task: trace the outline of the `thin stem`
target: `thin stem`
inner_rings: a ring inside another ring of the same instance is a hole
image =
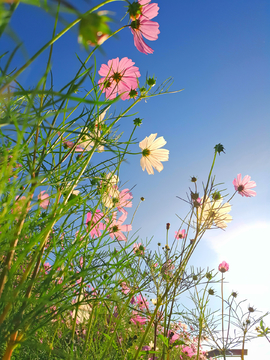
[[[221,291],[222,307],[222,336],[223,352],[223,356],[224,360],[226,359],[224,343],[224,304],[223,287],[224,275],[222,271],[221,287]]]

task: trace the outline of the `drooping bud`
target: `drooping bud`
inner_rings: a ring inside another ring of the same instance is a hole
[[[131,3],[130,3],[128,8],[128,12],[130,16],[130,17],[131,20],[135,20],[139,18],[142,14],[141,9],[142,9],[142,5],[139,4],[141,3],[135,2]]]

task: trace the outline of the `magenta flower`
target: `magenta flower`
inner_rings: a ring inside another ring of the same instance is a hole
[[[175,234],[175,238],[177,239],[181,239],[186,238],[187,234],[186,234],[184,229],[182,230],[176,231]]]
[[[48,208],[50,202],[49,198],[49,194],[45,193],[45,191],[41,191],[39,195],[38,196],[39,202],[40,200],[39,206],[43,208],[43,209],[47,209],[47,206]]]
[[[102,64],[100,69],[98,73],[102,78],[98,82],[100,88],[105,95],[107,99],[114,99],[117,95],[117,94],[121,95],[121,99],[124,100],[131,98],[129,94],[131,90],[138,88],[138,78],[141,76],[138,67],[132,66],[135,64],[132,60],[125,57],[119,61],[119,57],[108,61],[108,65]]]
[[[123,208],[125,207],[129,207],[128,208],[132,207],[132,202],[133,196],[129,189],[124,189],[119,193],[119,197],[118,200],[115,205],[120,212],[124,212],[127,211]]]
[[[143,297],[139,294],[136,299],[137,304],[138,304],[140,309],[142,310],[143,309],[148,309],[149,303],[145,297]]]
[[[108,191],[104,192],[102,199],[103,203],[105,206],[110,208],[117,207],[118,211],[123,213],[127,211],[123,208],[125,207],[129,207],[128,208],[132,207],[132,202],[133,196],[129,189],[125,189],[120,192],[119,191],[117,185],[108,185]]]
[[[89,231],[92,238],[101,236],[101,234],[100,230],[103,230],[107,227],[101,221],[104,216],[104,215],[98,208],[94,214],[93,216],[91,212],[89,212],[87,213],[86,224],[88,224]]]
[[[143,39],[143,35],[147,39],[151,41],[157,40],[159,32],[159,24],[156,22],[150,20],[156,16],[157,16],[159,8],[157,4],[155,3],[150,4],[150,0],[139,0],[138,2],[140,5],[140,14],[136,15],[135,19],[132,15],[131,17],[132,21],[130,27],[131,25],[131,31],[134,37],[134,44],[139,51],[145,54],[152,54],[154,50],[145,43]]]
[[[241,174],[238,174],[236,179],[233,180],[233,184],[235,188],[236,191],[242,196],[250,197],[255,196],[256,196],[256,192],[250,189],[256,187],[256,183],[254,181],[250,181],[251,177],[248,175],[246,175],[242,180],[242,178]]]
[[[192,348],[188,346],[184,346],[182,349],[182,352],[187,356],[190,358],[194,355],[195,355],[195,353],[192,349]]]
[[[65,148],[69,148],[69,149],[73,148],[75,143],[69,140],[67,140],[63,139],[63,144]],[[82,147],[81,149],[81,147],[77,145],[75,148],[75,152],[82,152],[84,151]],[[60,132],[58,132],[59,137],[61,138],[62,136]]]
[[[110,222],[109,228],[110,236],[113,240],[114,236],[118,241],[127,241],[126,236],[122,233],[125,232],[129,232],[132,228],[131,224],[127,225],[123,225],[123,222],[126,220],[127,216],[127,212],[123,213],[117,221],[116,216],[116,212],[114,212],[112,216],[112,220]]]
[[[124,294],[128,294],[130,292],[130,288],[127,286],[126,282],[123,282],[121,283],[122,291]]]
[[[141,243],[135,243],[133,246],[133,252],[137,255],[144,255],[144,251],[145,249]]]
[[[218,270],[223,273],[229,270],[229,264],[224,261],[223,262],[219,264]]]
[[[133,311],[133,316],[130,320],[131,322],[135,324],[138,323],[142,325],[144,325],[148,320],[148,319],[141,316],[135,311]]]

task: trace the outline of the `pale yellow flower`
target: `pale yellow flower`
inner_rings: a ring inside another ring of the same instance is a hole
[[[85,129],[81,131],[83,134],[81,137],[81,141],[77,144],[81,147],[89,151],[91,150],[94,145],[96,140],[100,140],[101,136],[101,125],[104,119],[106,113],[106,109],[105,111],[103,111],[101,115],[96,118],[95,123],[95,128],[93,132],[91,133],[86,133]],[[104,150],[104,146],[100,144],[97,148],[98,153],[99,152],[103,152]]]
[[[83,323],[88,320],[89,320],[92,309],[92,308],[89,304],[85,303],[81,303],[78,307],[77,317],[76,319],[78,323]],[[80,298],[78,296],[76,299],[77,302],[82,301],[83,298],[82,294]],[[75,318],[76,313],[76,309],[74,309],[72,313],[72,318]]]
[[[139,147],[141,148],[142,152],[142,157],[140,162],[143,172],[146,168],[148,174],[154,174],[153,168],[159,172],[163,170],[163,166],[161,161],[168,161],[169,155],[169,150],[161,149],[166,143],[165,139],[162,137],[156,138],[157,134],[152,134],[148,137],[147,137],[139,143]]]
[[[115,206],[115,203],[118,198],[119,200],[119,195],[120,193],[118,189],[117,185],[119,181],[119,178],[116,174],[112,175],[112,173],[108,173],[105,178],[106,178],[105,187],[106,185],[106,190],[103,192],[102,197],[102,201],[105,206],[109,208],[111,208]]]
[[[157,299],[153,299],[151,300],[153,304],[153,305],[157,305]]]
[[[231,204],[227,203],[222,204],[223,199],[222,197],[218,200],[212,200],[212,201],[207,197],[204,201],[203,197],[201,201],[202,206],[198,208],[198,213],[199,217],[207,228],[211,228],[214,224],[219,228],[224,229],[227,227],[227,223],[231,222],[232,221],[232,217],[227,213],[229,213],[231,209]],[[202,216],[201,214],[202,208],[203,208]]]

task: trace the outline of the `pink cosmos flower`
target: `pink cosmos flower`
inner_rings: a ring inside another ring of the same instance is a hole
[[[126,282],[123,282],[121,283],[122,291],[124,294],[128,294],[130,292],[130,288],[127,286]]]
[[[136,311],[133,311],[133,316],[130,320],[131,322],[135,324],[139,323],[139,324],[143,325],[147,322],[147,318],[145,318],[139,315],[138,314]]]
[[[242,196],[249,197],[256,196],[256,192],[250,189],[256,187],[256,183],[254,181],[250,181],[251,177],[248,175],[246,175],[242,180],[242,178],[241,174],[238,174],[236,179],[233,180],[233,184],[235,188],[236,191]]]
[[[144,255],[144,249],[145,249],[141,243],[135,243],[133,246],[133,252],[137,255]]]
[[[132,66],[135,64],[132,60],[125,57],[119,61],[119,57],[108,61],[108,65],[102,64],[100,69],[98,73],[102,78],[98,82],[100,88],[105,95],[107,99],[114,99],[117,95],[117,94],[121,95],[121,99],[124,100],[129,99],[129,93],[132,89],[136,89],[138,86],[138,78],[141,76],[138,67]]]
[[[175,238],[177,239],[181,239],[186,238],[187,234],[186,234],[184,229],[182,230],[176,231],[175,234]]]
[[[95,236],[100,238],[101,234],[100,230],[104,230],[106,228],[105,224],[102,223],[101,220],[104,216],[104,215],[98,208],[94,214],[93,216],[91,212],[89,212],[87,213],[86,224],[90,223],[89,224],[88,226],[89,228],[91,237],[94,238]]]
[[[69,148],[69,149],[73,148],[75,143],[71,141],[63,139],[63,144],[65,148]],[[82,147],[81,149],[81,147],[77,145],[75,149],[75,152],[82,152],[84,151]],[[61,134],[62,133],[58,132],[59,137],[61,138]]]
[[[134,37],[134,44],[139,51],[145,54],[152,54],[154,50],[145,43],[143,39],[143,35],[147,39],[151,41],[157,40],[159,32],[159,24],[156,22],[150,20],[156,16],[157,16],[159,8],[158,4],[154,3],[150,4],[151,0],[139,0],[138,2],[141,7],[140,9],[141,15],[137,15],[135,19],[131,16],[132,21],[130,27],[131,25],[131,31]]]
[[[145,297],[143,297],[139,294],[136,299],[136,301],[139,306],[141,310],[144,309],[148,309],[149,303]]]
[[[133,196],[129,189],[125,189],[120,192],[119,192],[117,184],[112,186],[108,186],[108,191],[104,192],[104,193],[102,197],[102,201],[105,206],[110,208],[115,207],[117,207],[118,211],[121,212],[125,212],[127,211],[123,208],[125,207],[129,207],[128,208],[132,207],[132,202]]]
[[[110,236],[113,240],[114,236],[118,241],[127,241],[126,236],[122,233],[124,232],[128,232],[132,229],[132,225],[131,224],[127,225],[123,225],[123,222],[126,220],[127,216],[127,212],[123,213],[117,221],[116,216],[116,212],[114,212],[112,216],[112,220],[110,222],[109,228]],[[109,221],[108,219],[107,222]]]
[[[187,346],[183,346],[182,351],[184,354],[190,358],[194,355],[195,355],[195,352],[190,348],[192,347]]]
[[[18,197],[20,196],[16,196],[15,200],[17,201],[14,204],[14,213],[17,215],[21,215],[22,210],[26,207],[27,202],[27,198],[24,196]],[[32,206],[28,206],[26,210],[27,212],[30,211],[31,207]],[[13,208],[11,211],[13,212]],[[17,220],[18,220],[17,216],[16,219]]]
[[[229,270],[229,264],[224,261],[223,262],[219,264],[218,270],[223,273]]]
[[[43,209],[47,209],[47,206],[48,208],[50,202],[49,198],[49,194],[45,193],[45,191],[41,191],[39,195],[38,196],[39,202],[40,200],[39,206],[43,208]]]

